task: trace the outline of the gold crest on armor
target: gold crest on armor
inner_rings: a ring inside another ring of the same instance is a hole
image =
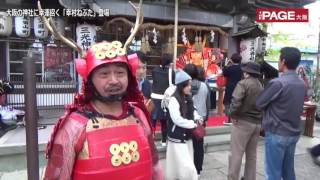
[[[121,164],[126,165],[139,161],[140,157],[140,155],[138,151],[138,143],[135,141],[133,140],[128,143],[129,142],[122,142],[119,144],[113,144],[109,147],[109,151],[112,155],[111,160],[111,164],[115,167],[117,167],[121,165]]]

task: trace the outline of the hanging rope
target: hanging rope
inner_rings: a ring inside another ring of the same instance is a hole
[[[180,30],[184,29],[183,28],[187,29],[191,29],[197,31],[211,31],[211,30],[219,32],[220,34],[224,36],[228,36],[228,33],[227,33],[220,28],[218,27],[207,26],[195,25],[179,25],[178,28]],[[170,24],[168,25],[161,25],[154,23],[144,23],[140,25],[139,29],[142,30],[150,28],[155,28],[158,30],[172,30],[174,27],[175,26]],[[111,24],[117,21],[121,21],[130,26],[134,26],[134,23],[127,19],[128,18],[120,17],[116,17],[109,21],[104,24],[104,28],[102,29],[110,29],[108,28],[112,25]]]

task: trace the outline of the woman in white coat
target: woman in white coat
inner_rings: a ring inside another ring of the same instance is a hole
[[[184,71],[181,70],[176,72],[175,81],[176,89],[170,99],[167,107],[169,112],[170,117],[168,123],[168,142],[166,156],[166,180],[197,180],[197,172],[193,162],[193,148],[191,134],[191,130],[197,127],[197,124],[195,120],[202,121],[202,119],[195,110],[193,106],[192,98],[191,93],[191,77]]]

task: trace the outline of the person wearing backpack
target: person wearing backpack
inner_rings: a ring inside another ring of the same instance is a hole
[[[172,55],[168,54],[163,54],[161,58],[161,65],[157,67],[155,67],[152,71],[152,81],[153,79],[151,97],[155,107],[153,112],[152,113],[153,128],[156,129],[156,125],[158,120],[160,121],[161,125],[162,142],[161,144],[162,146],[166,146],[167,131],[167,122],[168,118],[166,113],[165,113],[161,107],[161,102],[164,96],[164,93],[167,88],[175,82],[173,82],[174,76],[174,72],[170,66],[170,64],[172,61]]]
[[[197,122],[202,123],[202,118],[197,112],[194,108],[191,93],[191,77],[185,72],[181,70],[176,72],[175,81],[176,88],[169,100],[167,107],[170,117],[168,121],[168,130],[166,158],[166,173],[165,180],[174,180],[178,179],[183,180],[198,180],[197,171],[193,162],[193,155],[192,134],[191,130],[197,127]]]
[[[204,120],[203,126],[204,125],[205,125],[207,121],[208,117],[208,113],[210,108],[210,97],[209,90],[206,84],[198,79],[199,75],[198,69],[196,65],[192,64],[187,64],[184,69],[185,72],[190,75],[192,79],[191,86],[192,100],[193,98],[194,105],[197,110],[199,114]],[[197,140],[194,136],[192,139],[193,143],[194,153],[194,163],[197,170],[198,175],[199,177],[202,170],[203,161],[204,157],[204,138],[198,139]]]

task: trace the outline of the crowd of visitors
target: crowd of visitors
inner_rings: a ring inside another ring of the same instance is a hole
[[[301,59],[301,53],[297,48],[289,47],[281,48],[279,60],[279,67],[280,77],[272,79],[265,87],[261,82],[261,69],[259,64],[254,62],[241,63],[242,57],[237,53],[232,55],[227,65],[223,70],[222,75],[227,78],[227,83],[224,96],[225,114],[229,117],[231,126],[231,137],[229,163],[228,175],[228,179],[233,180],[243,179],[248,180],[256,180],[256,172],[257,146],[260,133],[263,130],[265,134],[265,165],[266,177],[268,180],[281,179],[295,179],[294,164],[294,157],[295,147],[301,133],[300,122],[300,117],[303,111],[303,105],[307,95],[307,88],[305,76],[300,71],[296,71]],[[201,81],[201,75],[202,69],[193,64],[187,64],[183,70],[176,71],[175,88],[169,87],[169,96],[165,90],[164,106],[169,113],[167,117],[168,127],[167,139],[168,143],[166,161],[166,175],[167,179],[195,179],[194,170],[200,175],[203,163],[203,139],[198,139],[193,137],[192,130],[200,125],[205,126],[209,115],[210,105],[210,89],[206,83]],[[309,149],[315,163],[319,163],[319,145]],[[245,153],[245,165],[244,174],[240,176],[240,170],[242,162],[242,158]],[[188,174],[181,173],[182,169]],[[201,119],[195,116],[200,115]]]
[[[112,59],[98,60],[94,52],[103,49],[105,44],[100,43],[90,52],[86,61],[91,63],[87,65],[81,60],[77,60],[77,70],[84,80],[83,90],[84,94],[75,96],[75,102],[67,108],[66,113],[57,123],[47,149],[48,164],[45,173],[45,179],[74,178],[86,178],[95,177],[99,179],[104,177],[125,179],[188,180],[198,180],[201,174],[204,158],[204,141],[203,134],[199,136],[199,131],[207,125],[212,99],[212,91],[206,81],[204,69],[193,64],[187,64],[184,69],[172,70],[172,55],[164,54],[161,58],[161,65],[152,69],[152,83],[147,79],[147,60],[145,55],[139,51],[129,55],[117,55]],[[231,126],[231,137],[228,174],[228,180],[256,180],[256,173],[257,149],[259,136],[262,129],[265,133],[265,172],[267,180],[283,179],[288,180],[295,180],[294,161],[295,148],[300,136],[300,117],[303,112],[303,105],[306,100],[307,88],[305,73],[301,70],[296,71],[301,59],[301,53],[297,48],[287,47],[281,49],[278,66],[281,76],[270,80],[265,87],[261,82],[261,68],[259,64],[254,62],[241,63],[242,57],[237,53],[233,54],[221,74],[227,78],[223,103]],[[166,150],[166,158],[165,171],[161,167],[155,146],[154,137],[158,122],[161,126],[161,144]],[[308,150],[315,163],[320,165],[320,144]],[[4,102],[4,94],[9,92],[8,83],[0,82],[1,106]],[[244,174],[240,174],[242,159],[245,153],[245,160]],[[2,121],[3,117],[0,121],[1,129],[5,129],[6,125]],[[109,147],[101,151],[100,146]],[[110,159],[104,164],[105,158]]]

